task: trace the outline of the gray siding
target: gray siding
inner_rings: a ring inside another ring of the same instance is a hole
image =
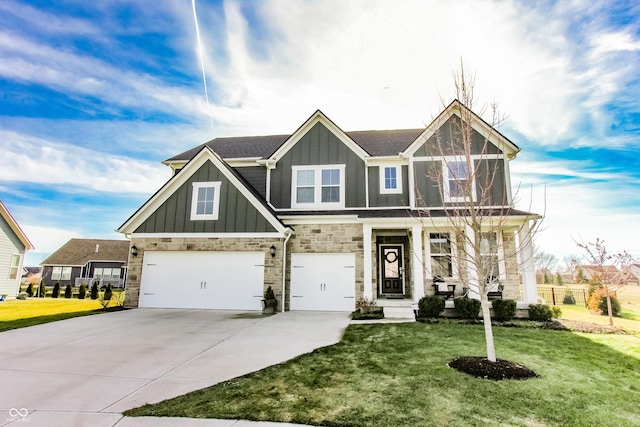
[[[275,229],[266,219],[248,200],[211,162],[207,161],[197,172],[165,201],[147,220],[136,229],[135,233],[222,233],[241,232],[245,233],[260,232],[275,232]],[[192,182],[221,181],[219,215],[218,220],[203,220],[191,221],[190,216],[191,210]]]
[[[261,166],[253,166],[249,167],[241,167],[233,168],[261,195],[263,199],[266,199],[266,168]]]
[[[456,116],[451,118],[433,135],[427,140],[426,144],[422,144],[415,153],[414,156],[433,156],[463,154],[464,152],[461,142],[461,120]],[[487,142],[486,147],[484,151],[485,141],[483,136],[473,129],[472,136],[471,154],[501,154],[500,150],[491,142]]]
[[[504,161],[500,159],[488,159],[476,162],[478,169],[478,176],[476,186],[478,197],[481,198],[484,191],[486,194],[486,204],[497,206],[507,204],[507,199],[504,164]]]
[[[21,241],[15,234],[3,217],[0,216],[0,294],[5,294],[12,297],[16,297],[22,274],[22,263],[19,266],[18,276],[15,280],[9,278],[12,255],[17,253],[21,254],[25,254],[25,248]],[[22,256],[20,261],[23,262],[24,256]]]
[[[414,176],[416,204],[417,207],[443,207],[442,190],[442,180],[440,179],[442,172],[442,162],[438,161],[430,161],[426,162],[414,162]]]
[[[380,178],[379,174],[380,168],[377,166],[368,167],[369,187],[369,205],[371,208],[380,207],[402,207],[409,206],[409,194],[408,171],[408,166],[402,166],[402,188],[403,192],[400,194],[380,194]]]
[[[365,207],[365,165],[363,161],[330,131],[323,125],[317,122],[278,162],[276,168],[271,171],[270,201],[276,208],[291,208],[292,166],[308,165],[346,164],[345,173],[345,207]]]

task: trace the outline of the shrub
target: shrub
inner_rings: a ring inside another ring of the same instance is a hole
[[[33,297],[34,292],[32,283],[29,283],[28,288],[27,286],[26,292],[29,297]]]
[[[97,282],[94,282],[91,288],[91,292],[90,296],[92,300],[94,300],[98,299],[99,293],[98,285]]]
[[[551,309],[553,318],[560,318],[562,314],[560,307],[554,306],[552,306]]]
[[[60,294],[60,283],[58,282],[57,281],[54,285],[52,292],[52,298],[58,298]]]
[[[371,312],[376,311],[378,307],[376,301],[372,299],[370,301],[368,298],[364,297],[362,298],[356,302],[356,309],[360,311],[359,312],[363,314]]]
[[[113,293],[111,284],[108,284],[104,293],[103,298],[103,299],[107,301],[111,300]]]
[[[268,286],[264,293],[264,298],[265,300],[269,300],[276,299],[275,296],[274,292],[271,287],[272,286]]]
[[[558,271],[556,274],[556,283],[559,285],[564,285],[564,280],[562,276]]]
[[[535,321],[550,321],[553,315],[551,308],[548,305],[544,304],[529,304],[529,319]]]
[[[477,319],[478,315],[481,308],[481,301],[476,299],[468,298],[458,298],[454,299],[454,305],[457,313],[460,318],[467,319]]]
[[[72,298],[72,288],[70,284],[68,284],[65,289],[64,296],[64,297],[68,299]]]
[[[78,298],[81,299],[85,299],[87,293],[85,284],[81,284],[80,288],[79,289]]]
[[[437,317],[444,311],[445,305],[445,299],[438,296],[433,295],[422,297],[419,301],[418,305],[419,311],[419,317],[424,318],[433,318]]]
[[[516,301],[508,299],[497,299],[492,301],[492,307],[494,311],[494,319],[501,321],[508,321],[512,320],[515,316],[516,312]]]
[[[589,300],[588,308],[590,311],[594,311],[604,315],[608,315],[607,301],[606,292],[604,288],[599,288],[594,291]],[[611,301],[612,315],[618,317],[621,309],[619,301],[618,301],[616,293],[610,291],[609,293]]]
[[[47,292],[46,293],[46,288],[44,282],[41,282],[38,291],[38,296],[41,297],[45,297]]]
[[[568,288],[563,299],[563,304],[568,305],[574,305],[576,304],[576,300],[571,290],[569,289]]]

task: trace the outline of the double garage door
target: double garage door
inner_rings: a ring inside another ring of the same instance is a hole
[[[203,252],[165,251],[148,251],[144,253],[139,303],[140,307],[209,309],[261,310],[264,279],[264,252]],[[291,282],[290,310],[351,311],[355,310],[355,254],[297,254],[291,254]]]
[[[139,303],[139,307],[180,308],[250,310],[261,310],[261,302],[263,294],[264,272],[264,252],[191,252],[169,251],[148,251],[144,254]]]

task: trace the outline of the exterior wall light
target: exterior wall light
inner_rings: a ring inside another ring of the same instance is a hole
[[[131,254],[133,257],[137,257],[138,253],[138,249],[134,244],[131,248]]]
[[[275,245],[272,245],[270,248],[270,253],[273,259],[275,257],[276,253],[276,249]]]

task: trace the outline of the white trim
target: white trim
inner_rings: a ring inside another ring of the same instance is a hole
[[[409,196],[409,205],[411,209],[416,209],[416,199],[415,194],[416,190],[414,173],[415,175],[414,163],[413,159],[409,161],[408,170],[408,182],[409,186],[408,190]]]
[[[412,237],[413,259],[413,288],[414,302],[417,303],[425,294],[424,286],[425,276],[424,277],[425,270],[423,250],[423,236],[425,232],[421,224],[412,226]]]
[[[368,209],[370,208],[370,204],[369,185],[369,168],[365,163],[365,169],[364,167],[365,175],[365,208]]]
[[[301,225],[326,224],[357,224],[361,222],[357,216],[347,216],[343,215],[329,216],[317,216],[280,216],[281,220],[288,225],[292,225],[297,224]]]
[[[364,257],[363,261],[364,277],[364,284],[363,297],[369,300],[373,300],[373,275],[372,270],[373,266],[372,261],[373,250],[372,235],[372,227],[363,224],[363,243]]]
[[[22,253],[16,252],[12,252],[11,255],[9,267],[8,272],[8,280],[21,280],[21,276],[22,276],[21,272],[23,269],[23,259],[24,257]],[[11,277],[11,271],[13,267],[14,269],[13,263],[13,259],[17,256],[18,258],[18,262],[16,266],[15,267],[16,271],[15,272],[16,277]]]
[[[393,165],[398,164],[407,165],[409,161],[409,158],[405,157],[401,154],[391,156],[382,156],[368,157],[366,160],[366,165],[370,167],[393,164]]]
[[[413,157],[412,161],[420,162],[433,161],[440,161],[444,158],[451,158],[462,159],[463,162],[466,157],[462,154],[458,155],[440,156],[423,156]],[[502,154],[473,154],[469,156],[473,160],[486,160],[503,159],[507,158]]]
[[[459,278],[457,272],[457,248],[455,230],[445,231],[433,230],[426,228],[424,231],[426,235],[424,246],[428,257],[428,266],[427,271],[429,275],[429,280],[434,278],[432,261],[433,253],[432,255],[430,246],[431,240],[430,234],[444,234],[448,235],[450,251],[449,255],[451,264],[451,276],[442,277],[445,281],[448,279],[456,280]],[[444,254],[438,254],[436,255],[444,256]]]
[[[205,220],[217,220],[219,216],[219,205],[221,185],[221,181],[210,182],[192,182],[192,198],[190,218],[192,221]],[[198,193],[201,188],[214,188],[212,212],[211,214],[197,214],[198,200]]]
[[[291,190],[291,209],[310,210],[325,209],[329,210],[344,209],[345,203],[345,174],[346,164],[335,164],[333,165],[299,165],[291,166],[292,171]],[[340,178],[339,181],[339,202],[322,202],[322,172],[326,170],[338,170]],[[314,171],[314,202],[308,203],[303,203],[297,202],[296,198],[298,186],[297,181],[299,171]]]
[[[341,129],[329,119],[319,110],[318,110],[293,133],[267,160],[277,161],[283,157],[316,123],[321,123],[359,157],[363,160],[371,156],[356,143]]]
[[[226,238],[285,238],[284,232],[266,232],[264,233],[132,233],[131,237],[132,239],[155,238],[217,238],[221,239]]]
[[[391,164],[387,165],[382,165],[378,166],[379,170],[379,190],[380,194],[402,194],[402,179],[403,181],[402,172],[402,165],[398,164]],[[386,188],[386,178],[385,173],[387,168],[395,169],[396,177],[395,176],[396,184],[396,188]]]
[[[190,179],[196,171],[208,161],[212,162],[215,167],[229,180],[230,185],[233,185],[258,211],[267,221],[271,225],[280,233],[284,232],[285,227],[278,219],[227,167],[222,159],[209,148],[205,146],[202,149],[183,169],[181,173],[175,175],[157,192],[133,215],[119,228],[115,231],[125,234],[131,234],[173,194],[186,182]]]

